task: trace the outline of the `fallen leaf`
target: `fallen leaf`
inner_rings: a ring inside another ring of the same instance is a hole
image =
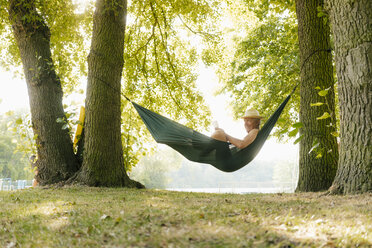
[[[100,217],[100,220],[104,220],[112,218],[108,215],[104,214]]]
[[[13,242],[8,243],[6,247],[7,248],[11,248],[16,247],[16,243],[12,241]]]

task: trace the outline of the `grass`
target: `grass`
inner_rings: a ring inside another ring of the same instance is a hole
[[[372,194],[345,196],[324,196],[319,193],[287,194],[248,194],[244,195],[173,192],[167,191],[78,187],[77,186],[53,189],[32,189],[10,192],[0,192],[0,247],[209,247],[372,247]]]

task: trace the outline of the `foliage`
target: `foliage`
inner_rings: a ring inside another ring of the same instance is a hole
[[[332,118],[332,120],[336,120],[336,123],[330,122],[328,126],[331,130],[331,133],[330,133],[332,136],[339,137],[338,127],[339,125],[339,119],[334,116],[330,115],[335,113],[336,112],[332,111],[326,96],[327,96],[330,89],[331,88],[322,89],[318,86],[314,89],[317,90],[318,90],[318,95],[324,98],[324,102],[318,102],[309,104],[313,107],[320,107],[318,106],[326,105],[327,109],[327,111],[323,113],[323,115],[317,118],[317,120],[321,120],[329,118]],[[336,114],[338,116],[337,111]]]
[[[198,129],[206,128],[210,123],[208,118],[210,114],[200,93],[197,89],[195,83],[197,76],[196,70],[201,53],[199,46],[204,42],[210,44],[214,42],[217,37],[214,33],[216,29],[213,25],[213,20],[218,17],[218,1],[160,1],[148,0],[146,1],[133,1],[128,8],[128,19],[125,43],[124,87],[123,92],[126,96],[139,104],[193,128]],[[122,116],[124,133],[132,133],[124,143],[124,148],[129,149],[128,155],[125,159],[134,160],[136,156],[129,156],[134,152],[133,147],[143,147],[149,140],[148,131],[130,103],[124,100],[123,105],[124,110]],[[200,43],[195,42],[196,38]],[[131,164],[127,160],[126,164]]]
[[[256,1],[246,0],[246,6],[254,15],[256,21],[254,25],[246,27],[247,33],[242,37],[237,37],[235,40],[237,47],[236,51],[232,58],[220,66],[220,74],[224,83],[221,92],[230,94],[233,107],[233,111],[236,117],[241,116],[247,107],[251,106],[256,108],[268,118],[298,83],[299,79],[298,54],[297,27],[294,5],[294,1]],[[297,116],[296,112],[299,107],[299,95],[295,93],[278,121],[277,128],[274,134],[279,137],[283,137],[297,120]],[[232,32],[238,33],[240,30],[232,30]]]
[[[317,86],[316,85],[315,90],[317,90],[319,96],[321,96],[324,100],[324,102],[322,101],[311,103],[310,104],[311,107],[318,107],[323,106],[325,105],[327,109],[326,110],[322,115],[316,118],[319,121],[331,118],[331,120],[335,120],[336,123],[335,123],[331,121],[327,126],[330,130],[330,137],[334,136],[335,137],[339,137],[338,127],[339,123],[339,120],[334,116],[331,115],[335,113],[331,109],[329,104],[327,100],[327,96],[331,87],[323,89],[321,87]],[[322,146],[317,138],[314,138],[312,146],[309,152],[309,153],[313,153],[312,152],[316,154],[315,158],[322,158],[324,154],[332,151],[328,151],[327,152],[326,147]]]
[[[209,125],[209,112],[200,93],[197,89],[195,83],[197,77],[196,70],[201,53],[200,48],[201,44],[209,45],[215,44],[218,36],[213,33],[217,31],[212,20],[218,17],[218,1],[201,1],[197,2],[191,1],[149,1],[131,2],[128,8],[128,18],[125,42],[125,57],[123,94],[139,104],[195,129],[203,129]],[[146,153],[152,146],[148,144],[151,139],[146,128],[130,103],[124,99],[122,117],[124,121],[122,126],[123,134],[123,144],[125,156],[125,163],[127,167],[137,163],[140,153]],[[206,46],[205,50],[212,49]]]
[[[196,68],[198,64],[198,59],[202,54],[201,44],[206,44],[204,49],[211,49],[208,44],[216,44],[219,36],[214,33],[216,29],[214,20],[219,16],[219,1],[214,0],[192,1],[176,1],[148,0],[146,1],[130,1],[128,6],[127,25],[125,40],[125,63],[123,77],[123,94],[129,97],[136,102],[162,114],[166,115],[196,129],[202,129],[209,125],[209,112],[195,83],[197,77]],[[51,33],[51,47],[54,64],[57,73],[61,79],[65,95],[74,92],[81,91],[81,83],[86,75],[87,58],[93,23],[92,15],[94,7],[94,0],[88,0],[84,6],[78,6],[77,1],[70,0],[66,1],[58,0],[44,1],[36,0],[37,11],[48,25]],[[140,154],[151,146],[144,146],[150,140],[150,136],[131,105],[123,98],[122,126],[125,160],[127,169],[138,162]],[[21,62],[5,9],[1,8],[0,36],[2,41],[0,45],[1,58],[0,65],[5,68],[20,71]],[[8,0],[0,0],[3,6],[8,6]],[[200,43],[194,40],[199,39]]]
[[[265,19],[268,16],[272,15],[283,14],[287,12],[287,11],[294,12],[295,12],[295,1],[293,0],[244,0],[246,3],[249,10],[249,11],[254,12],[257,17],[261,20]]]
[[[29,149],[34,147],[34,142],[30,128],[16,128],[19,126],[27,125],[28,121],[27,114],[21,113],[12,113],[10,112],[6,115],[0,116],[0,178],[12,178],[13,180],[24,179],[29,179],[33,178],[33,175],[29,158],[31,155],[36,153]]]
[[[119,246],[132,247],[370,247],[372,240],[372,228],[370,223],[372,208],[371,202],[372,198],[371,194],[348,196],[323,196],[319,193],[293,194],[215,194],[185,193],[155,190],[140,190],[101,188],[70,187],[70,188],[31,189],[11,192],[0,192],[0,247],[115,247]]]
[[[72,0],[58,0],[48,1],[36,0],[35,4],[38,12],[49,27],[51,34],[51,46],[52,56],[56,72],[60,78],[63,88],[65,94],[70,94],[76,89],[82,76],[86,75],[87,70],[85,61],[88,53],[88,48],[87,43],[90,30],[91,14],[93,9],[92,5],[87,4],[85,11],[79,13],[77,10],[77,4]],[[6,10],[9,0],[1,0],[4,7],[0,13],[2,24],[0,24],[0,36],[2,41],[0,44],[0,49],[2,56],[0,60],[0,66],[10,70],[16,70],[17,74],[23,75],[21,68],[21,62],[18,49],[14,39],[8,18],[8,14]]]
[[[57,118],[56,121],[58,123],[63,123],[62,129],[68,129],[69,131],[70,138],[73,139],[74,137],[77,126],[81,123],[79,119],[80,115],[80,108],[78,104],[76,102],[72,101],[69,105],[64,104],[66,105],[63,106],[65,110],[65,118]]]

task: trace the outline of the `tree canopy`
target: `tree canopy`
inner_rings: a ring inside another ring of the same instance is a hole
[[[224,61],[219,63],[219,74],[222,79],[222,86],[221,91],[230,95],[232,99],[230,103],[233,107],[233,111],[236,117],[242,116],[247,106],[251,106],[259,110],[262,114],[268,118],[282,101],[292,90],[298,84],[300,67],[299,66],[297,28],[297,23],[294,5],[294,1],[253,1],[247,0],[240,4],[242,9],[248,9],[245,14],[251,17],[249,22],[242,21],[234,26],[236,28],[229,30],[233,39],[235,48],[232,56],[225,57]],[[298,122],[299,96],[295,93],[292,99],[282,114],[277,124],[278,128],[275,133],[278,137],[287,136],[288,131],[297,130],[291,126]],[[229,15],[237,15],[236,10]],[[295,136],[296,132],[293,132],[290,136]],[[242,28],[246,32],[239,32]]]
[[[170,1],[150,0],[146,1],[129,1],[124,51],[125,61],[123,76],[122,93],[134,101],[158,112],[180,121],[193,128],[200,129],[208,126],[210,113],[200,93],[195,84],[197,77],[197,68],[204,49],[200,48],[202,44],[216,44],[219,38],[215,20],[219,17],[219,1]],[[93,24],[92,20],[94,5],[94,1],[88,1],[84,4],[79,4],[75,1],[43,1],[35,0],[36,9],[50,29],[51,49],[54,67],[60,79],[65,97],[74,92],[83,93],[82,89],[87,75],[87,60]],[[125,158],[128,167],[136,163],[141,149],[148,140],[148,136],[144,126],[135,113],[132,107],[123,97],[122,110],[122,126]],[[6,8],[1,8],[0,34],[1,38],[0,50],[2,55],[1,66],[22,75],[21,62],[18,49],[14,39]],[[7,6],[7,0],[1,0],[1,6]]]

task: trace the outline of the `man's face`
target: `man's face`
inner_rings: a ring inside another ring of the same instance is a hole
[[[244,118],[244,125],[247,132],[248,132],[255,128],[256,124],[256,119],[250,118]]]

